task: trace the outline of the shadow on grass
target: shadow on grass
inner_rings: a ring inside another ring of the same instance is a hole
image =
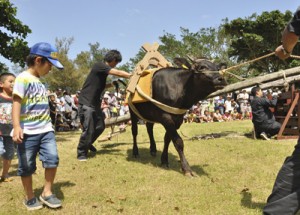
[[[64,181],[66,182],[54,182],[53,188],[53,192],[58,198],[62,200],[64,199],[64,195],[61,188],[64,187],[72,187],[76,185],[75,183],[68,181]],[[34,193],[38,195],[35,196],[39,196],[42,193],[43,189],[43,187],[39,188],[34,189]]]
[[[132,145],[132,143],[129,143],[121,142],[119,143],[104,144],[103,143],[102,148],[106,149],[110,149],[120,146],[128,145]]]
[[[252,138],[252,133],[243,133],[231,131],[222,131],[224,132],[214,133],[196,135],[192,137],[187,137],[186,135],[182,134],[186,141],[187,140],[193,141],[196,140],[206,140],[220,138]]]
[[[79,134],[79,131],[69,131],[67,132],[55,132],[56,140],[56,142],[59,142],[57,143],[67,141],[70,139],[68,138],[73,138],[75,134],[76,135]]]
[[[169,168],[161,166],[161,163],[160,158],[161,152],[158,151],[156,157],[151,156],[150,153],[149,149],[143,148],[139,148],[139,155],[136,159],[133,155],[133,153],[132,149],[128,150],[127,151],[127,161],[132,162],[136,162],[148,165],[150,164],[155,167],[160,167],[164,169],[169,170],[175,171],[181,174],[183,174],[181,167],[180,160],[178,160],[178,157],[170,153],[168,154],[169,164]],[[198,165],[193,165],[195,166],[191,166],[192,171],[195,173],[199,176],[208,176],[208,175],[204,170],[203,168],[205,165],[203,167]]]
[[[250,192],[246,191],[242,191],[241,194],[242,195],[241,204],[242,206],[250,209],[260,209],[262,211],[265,205],[265,203],[261,202],[253,202],[252,199],[252,194]]]

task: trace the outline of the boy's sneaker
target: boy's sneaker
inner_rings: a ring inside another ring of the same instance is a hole
[[[261,138],[265,140],[270,140],[265,132],[262,132],[260,135]]]
[[[61,202],[62,201],[58,199],[55,195],[56,194],[52,194],[52,195],[46,197],[42,197],[41,194],[39,198],[41,202],[51,208],[57,208],[62,206]]]
[[[0,180],[0,182],[9,182],[13,181],[13,178],[9,177],[1,177]]]
[[[44,207],[43,206],[39,201],[37,201],[39,200],[35,197],[31,199],[27,201],[28,200],[24,200],[23,204],[27,207],[27,209],[31,211],[32,210],[38,210]]]

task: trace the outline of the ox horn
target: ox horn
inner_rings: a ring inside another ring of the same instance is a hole
[[[187,57],[191,62],[195,63],[195,59],[189,55],[187,55]]]

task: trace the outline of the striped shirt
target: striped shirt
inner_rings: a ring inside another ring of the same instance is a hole
[[[13,95],[21,98],[20,126],[23,130],[23,133],[28,134],[37,134],[44,133],[49,131],[53,131],[51,120],[49,113],[49,106],[48,97],[46,89],[44,85],[39,78],[25,71],[16,77],[14,85]]]

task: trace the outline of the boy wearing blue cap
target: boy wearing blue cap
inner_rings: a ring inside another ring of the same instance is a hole
[[[59,161],[54,133],[51,122],[49,111],[48,97],[46,89],[44,85],[39,78],[49,73],[52,67],[52,65],[59,69],[63,69],[62,65],[57,58],[57,49],[50,44],[42,42],[36,44],[30,49],[30,53],[26,61],[28,69],[17,76],[13,91],[13,105],[12,109],[13,127],[13,139],[18,145],[17,153],[19,162],[17,175],[21,176],[21,180],[25,191],[26,198],[24,204],[28,210],[34,210],[41,209],[43,206],[35,196],[33,192],[32,183],[32,175],[36,169],[36,158],[38,152],[39,156],[45,170],[45,182],[43,191],[39,198],[41,202],[51,208],[56,208],[61,207],[61,202],[52,192],[52,186],[56,173],[57,168]]]

